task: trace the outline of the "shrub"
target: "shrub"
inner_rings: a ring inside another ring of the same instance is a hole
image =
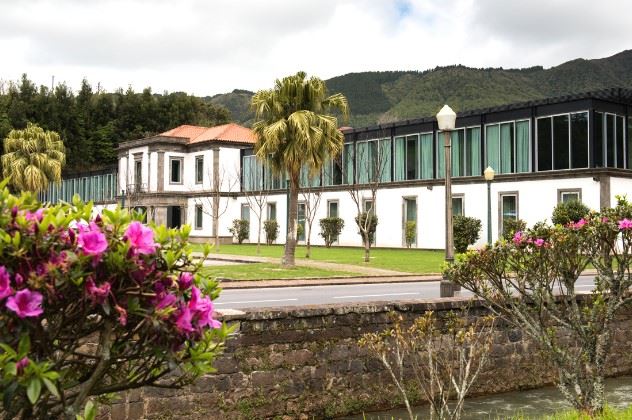
[[[468,246],[472,245],[480,238],[481,225],[481,221],[477,218],[462,216],[455,216],[453,219],[453,227],[454,245],[456,252],[463,253],[467,251]]]
[[[72,204],[64,203],[45,208],[30,194],[11,196],[4,183],[0,183],[0,387],[5,418],[75,418],[90,397],[98,397],[143,386],[180,387],[213,370],[212,363],[229,331],[213,318],[213,300],[219,295],[218,284],[198,272],[202,262],[193,263],[187,242],[190,227],[185,226],[180,230],[170,230],[163,226],[152,228],[139,223],[139,214],[131,215],[119,209],[91,218],[92,204],[82,204],[76,196]]]
[[[407,221],[405,227],[405,239],[407,247],[410,248],[415,241],[416,237],[416,222],[414,221]]]
[[[297,241],[304,233],[304,229],[305,231],[304,225],[299,223],[298,225],[297,223]]]
[[[362,212],[360,215],[355,217],[356,224],[359,228],[359,233],[364,239],[362,231],[363,227],[365,227],[367,231],[369,241],[369,245],[373,243],[376,229],[378,222],[378,217],[372,212]]]
[[[578,200],[573,200],[565,202],[561,202],[554,208],[551,219],[554,224],[566,225],[572,222],[577,222],[589,214],[590,210],[585,204]]]
[[[241,245],[245,239],[249,237],[249,230],[250,226],[248,220],[240,219],[234,219],[232,226],[229,231],[237,241]]]
[[[321,230],[320,235],[324,238],[325,246],[329,248],[338,238],[344,226],[344,219],[337,217],[327,217],[319,220]]]
[[[502,237],[507,241],[511,240],[514,236],[516,232],[523,231],[526,229],[527,225],[525,221],[520,219],[509,218],[505,218],[503,221],[503,226]]]
[[[279,230],[279,223],[275,220],[265,220],[264,223],[264,229],[266,237],[266,243],[269,245],[273,244],[276,240],[278,236]]]

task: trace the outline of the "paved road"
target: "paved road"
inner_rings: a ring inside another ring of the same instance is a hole
[[[294,287],[249,289],[241,290],[235,289],[223,290],[215,304],[218,309],[235,309],[294,306],[321,304],[385,301],[396,301],[416,299],[439,298],[439,282],[433,281],[431,282],[399,283],[386,283],[349,285]],[[589,276],[581,276],[577,287],[577,291],[591,291],[593,278]],[[461,296],[468,296],[472,294],[464,290],[459,292]]]

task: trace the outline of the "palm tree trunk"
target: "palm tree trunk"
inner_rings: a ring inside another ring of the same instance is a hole
[[[284,267],[293,267],[295,264],[295,252],[297,240],[298,192],[298,173],[290,173],[289,194],[288,227],[284,255],[281,262]]]

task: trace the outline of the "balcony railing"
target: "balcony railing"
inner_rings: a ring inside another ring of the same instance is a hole
[[[143,193],[148,191],[147,184],[145,183],[134,183],[132,184],[127,184],[127,192],[128,194],[137,193]]]

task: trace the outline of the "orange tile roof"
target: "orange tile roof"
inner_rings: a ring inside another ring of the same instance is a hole
[[[187,138],[189,144],[207,141],[221,141],[241,143],[250,143],[254,144],[256,140],[254,133],[248,128],[232,123],[222,125],[213,127],[205,127],[189,125],[182,125],[160,134],[162,136]]]

